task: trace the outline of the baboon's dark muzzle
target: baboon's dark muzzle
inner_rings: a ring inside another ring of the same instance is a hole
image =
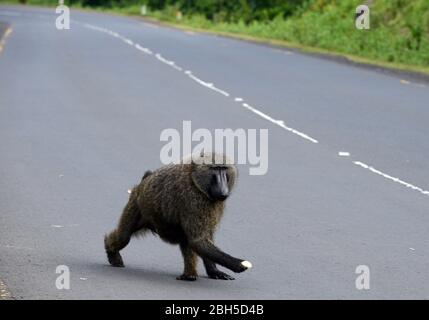
[[[211,189],[211,197],[213,200],[217,200],[224,201],[229,195],[229,188],[228,186],[226,173],[223,171],[219,172],[215,176],[214,182]]]
[[[221,195],[218,195],[216,200],[218,200],[223,201],[227,199],[228,195],[224,194],[219,194]]]

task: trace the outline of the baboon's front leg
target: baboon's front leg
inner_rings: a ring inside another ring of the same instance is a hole
[[[181,251],[184,261],[184,271],[182,275],[176,278],[178,280],[194,281],[196,280],[198,276],[196,268],[197,266],[197,258],[198,258],[195,252],[190,248],[188,244],[182,243],[184,244],[180,244],[180,247]]]
[[[234,280],[235,279],[231,276],[219,270],[214,262],[206,258],[203,259],[203,260],[206,271],[209,278],[214,279],[230,280]]]
[[[247,261],[233,257],[225,253],[218,248],[213,244],[211,240],[207,239],[201,239],[197,240],[190,241],[190,245],[193,250],[204,259],[208,259],[212,261],[237,273],[242,272],[252,267],[251,262]]]

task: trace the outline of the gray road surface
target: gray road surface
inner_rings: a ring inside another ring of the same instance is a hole
[[[135,19],[72,11],[71,30],[56,30],[54,10],[6,6],[0,6],[0,21],[11,23],[12,30],[0,55],[0,277],[17,299],[294,299],[344,299],[429,298],[429,194],[429,91],[428,85],[314,57],[225,38],[162,27]],[[265,176],[249,176],[247,165],[240,166],[240,179],[235,193],[228,202],[224,219],[217,235],[217,244],[229,253],[252,261],[254,269],[236,276],[236,281],[216,281],[202,277],[198,282],[189,283],[174,280],[183,269],[179,248],[168,245],[153,236],[133,240],[123,252],[126,269],[108,267],[103,249],[103,235],[113,228],[128,197],[127,189],[139,181],[145,170],[160,167],[161,131],[167,128],[181,129],[183,120],[192,120],[192,128],[220,128],[269,129],[269,170]],[[55,285],[57,265],[67,265],[71,272],[71,290],[58,290]],[[370,290],[356,290],[357,265],[367,265],[370,270]],[[319,142],[315,143],[283,128],[278,120]],[[339,157],[339,151],[350,152],[350,157]]]

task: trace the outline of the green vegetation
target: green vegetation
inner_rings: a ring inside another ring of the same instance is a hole
[[[361,58],[355,60],[372,61],[394,65],[407,69],[429,73],[429,0],[253,0],[101,0],[65,0],[66,4],[97,8],[127,14],[139,14],[141,5],[146,4],[148,8],[148,15],[162,21],[216,32],[239,35],[247,38],[272,40],[280,44],[284,43],[299,46],[310,47]],[[371,10],[371,30],[359,30],[355,28],[354,22],[355,8],[361,3],[367,3]],[[58,1],[48,0],[27,0],[32,4],[54,4]],[[179,11],[183,14],[179,21],[177,15]]]

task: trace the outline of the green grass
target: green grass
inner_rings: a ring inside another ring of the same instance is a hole
[[[177,7],[171,6],[167,7],[160,11],[149,11],[148,17],[167,24],[199,31],[212,32],[234,37],[256,41],[260,41],[297,48],[305,51],[341,55],[356,62],[365,63],[404,70],[429,74],[429,0],[373,0],[370,6],[371,12],[371,30],[357,30],[354,25],[354,12],[357,5],[364,1],[358,0],[311,0],[287,19],[278,17],[271,21],[264,22],[254,21],[248,24],[241,21],[236,22],[212,21],[199,14],[185,15],[179,22],[176,18]],[[99,8],[100,11],[130,15],[140,15],[140,5],[135,5],[119,8]],[[51,0],[29,0],[28,3],[43,5],[57,3]]]
[[[371,8],[371,30],[359,30],[355,28],[353,16],[355,8],[362,1],[348,0],[340,1],[315,1],[308,8],[286,20],[279,17],[270,22],[261,23],[257,21],[247,24],[243,22],[233,23],[220,22],[215,23],[197,15],[184,17],[180,24],[196,28],[250,36],[254,38],[273,40],[297,46],[312,47],[338,53],[391,64],[392,65],[407,65],[414,66],[413,70],[424,71],[429,68],[429,1],[423,0],[400,1],[396,0],[376,0]],[[178,23],[173,14],[167,11],[153,12],[152,16],[164,21]]]

